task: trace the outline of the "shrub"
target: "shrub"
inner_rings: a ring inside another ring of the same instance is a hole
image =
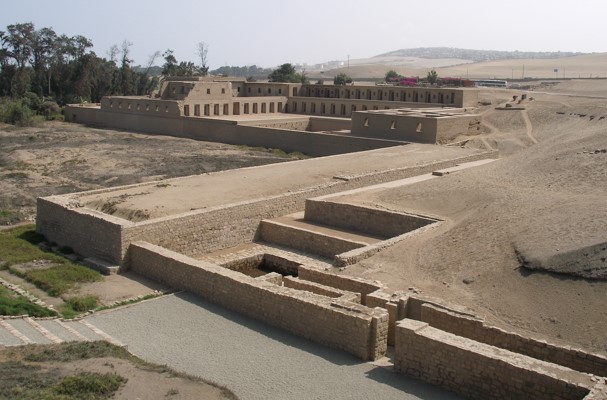
[[[4,103],[1,117],[2,121],[9,124],[20,126],[31,126],[34,121],[34,112],[26,105],[24,101],[20,100],[9,100]]]
[[[85,312],[96,308],[98,304],[98,297],[90,295],[88,296],[74,297],[67,300],[67,304],[75,311],[80,312]]]
[[[61,108],[56,102],[52,101],[44,101],[39,108],[39,113],[45,116],[47,120],[60,120],[63,118],[61,114]]]
[[[69,376],[61,380],[53,389],[54,392],[60,395],[71,396],[75,398],[86,399],[94,399],[101,395],[106,396],[111,394],[118,390],[122,384],[128,380],[116,374],[81,373],[74,376]]]

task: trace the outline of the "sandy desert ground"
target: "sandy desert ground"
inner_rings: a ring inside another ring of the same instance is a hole
[[[507,329],[544,335],[580,344],[597,351],[607,352],[607,281],[607,228],[607,107],[604,99],[587,98],[588,93],[607,95],[607,82],[590,84],[583,80],[541,89],[543,93],[526,92],[535,100],[523,103],[525,111],[498,111],[493,106],[512,100],[511,95],[522,92],[506,90],[484,90],[480,97],[494,104],[481,108],[483,133],[474,137],[461,137],[456,140],[471,139],[463,145],[500,149],[500,159],[488,165],[460,172],[446,177],[396,189],[361,193],[347,201],[435,216],[445,220],[444,224],[386,250],[350,268],[347,273],[384,281],[394,290],[415,287],[426,294],[467,306],[490,321]],[[602,276],[604,280],[592,280],[522,268],[521,261],[566,272],[576,271],[586,275]]]
[[[0,225],[34,220],[37,197],[81,191],[203,173],[292,160],[298,158],[280,152],[276,154],[263,150],[163,136],[154,136],[90,128],[78,125],[56,122],[51,122],[38,127],[16,128],[5,125],[0,127]]]

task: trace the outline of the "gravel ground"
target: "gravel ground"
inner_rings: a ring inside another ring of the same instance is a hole
[[[226,386],[243,400],[254,399],[424,399],[457,399],[457,396],[421,382],[396,374],[387,368],[363,362],[348,354],[325,347],[231,312],[186,293],[182,293],[152,300],[128,307],[88,317],[90,322],[127,345],[130,351],[148,361],[167,365],[177,370],[200,376]]]

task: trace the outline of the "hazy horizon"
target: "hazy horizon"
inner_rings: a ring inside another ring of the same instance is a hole
[[[299,3],[270,0],[251,2],[236,0],[221,3],[204,1],[185,0],[172,7],[155,0],[121,2],[116,0],[92,3],[70,0],[59,0],[51,4],[30,0],[6,3],[0,18],[0,31],[10,24],[33,22],[37,28],[52,27],[57,34],[82,35],[92,40],[96,54],[105,58],[110,47],[126,40],[132,43],[130,50],[134,65],[145,64],[155,51],[173,50],[177,60],[199,62],[196,52],[196,43],[203,41],[209,45],[208,62],[212,70],[224,65],[254,65],[272,67],[286,62],[315,64],[335,60],[367,58],[399,49],[423,47],[449,47],[481,50],[526,51],[551,51],[597,53],[607,52],[607,45],[603,39],[607,31],[602,20],[607,5],[599,1],[579,0],[574,8],[561,1],[534,1],[511,0],[506,7],[488,6],[486,1],[473,0],[457,2],[437,0],[430,6],[416,3],[406,4],[397,0],[376,0],[370,6],[368,2],[337,0],[326,2],[315,0]],[[161,65],[164,61],[158,58],[154,64]]]

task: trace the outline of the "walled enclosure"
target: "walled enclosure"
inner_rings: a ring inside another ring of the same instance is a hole
[[[336,117],[349,118],[359,110],[379,110],[409,107],[425,108],[438,106],[451,108],[477,105],[478,95],[476,89],[446,88],[417,88],[354,86],[343,87],[276,83],[250,83],[237,80],[232,81],[197,78],[165,78],[157,96],[107,96],[102,99],[100,105],[68,105],[65,110],[65,121],[123,129],[241,145],[272,147],[318,156],[359,151],[396,145],[403,141],[396,136],[368,130],[359,131],[355,136],[344,133],[351,127],[348,120],[340,120]],[[439,129],[434,125],[426,123],[426,129],[414,135],[399,135],[423,143],[435,143],[438,136],[432,129]],[[310,120],[302,116],[280,122],[273,121],[277,114],[294,116],[298,114],[317,116]],[[259,116],[261,123],[246,123],[239,119],[240,115]],[[339,136],[318,131],[342,131]],[[317,133],[296,131],[304,127]],[[330,118],[324,123],[319,116]]]
[[[441,304],[438,300],[400,293],[388,294],[381,283],[340,275],[289,260],[285,269],[297,269],[297,277],[284,277],[274,272],[256,278],[228,269],[237,265],[219,265],[195,259],[208,253],[255,240],[261,220],[285,215],[305,208],[308,220],[354,230],[363,230],[393,240],[403,232],[402,225],[419,227],[437,220],[416,216],[387,216],[354,205],[310,198],[417,175],[485,157],[489,154],[473,153],[448,160],[420,163],[404,168],[386,169],[352,175],[336,175],[332,180],[275,195],[213,206],[137,222],[114,217],[80,205],[78,194],[38,199],[37,230],[56,244],[71,246],[76,252],[128,267],[134,271],[178,289],[187,290],[233,310],[370,361],[384,355],[388,344],[394,345],[396,370],[475,398],[583,398],[595,386],[589,374],[607,375],[607,357],[515,334],[486,324],[474,315]],[[414,104],[418,107],[465,107],[477,104],[476,90],[375,87],[330,87],[313,85],[248,83],[241,81],[182,79],[164,81],[158,98],[104,98],[100,107],[74,106],[66,108],[66,120],[207,140],[279,148],[316,155],[323,155],[400,145],[415,127],[414,140],[436,143],[466,130],[469,116],[456,119],[440,111],[382,111]],[[335,259],[344,265],[357,261],[360,249],[354,249]],[[228,115],[261,114],[259,119],[229,120]],[[348,136],[347,115],[359,119]],[[281,113],[292,113],[282,118],[263,118],[263,114]],[[253,263],[274,254],[264,254],[246,261]],[[95,193],[110,192],[116,189],[103,189]],[[416,132],[421,121],[423,132]],[[319,115],[310,117],[293,113]]]
[[[230,309],[326,345],[343,350],[364,360],[375,360],[386,352],[388,327],[388,313],[380,308],[370,309],[350,301],[331,298],[274,284],[262,279],[256,279],[234,271],[190,258],[174,252],[143,242],[138,242],[131,245],[129,251],[129,265],[131,270],[180,290],[186,290]]]
[[[195,257],[214,251],[252,241],[255,237],[260,221],[292,213],[303,209],[306,199],[393,180],[419,175],[455,165],[488,157],[488,153],[476,153],[447,160],[410,167],[390,169],[343,180],[333,180],[323,184],[273,196],[198,210],[136,223],[81,206],[77,194],[39,198],[37,204],[37,231],[53,242],[61,246],[71,246],[77,253],[90,257],[98,258],[120,266],[129,244],[135,241],[146,241],[189,256]],[[102,189],[85,193],[109,193],[116,189]],[[143,187],[148,184],[133,185]],[[173,180],[165,180],[165,184]]]

